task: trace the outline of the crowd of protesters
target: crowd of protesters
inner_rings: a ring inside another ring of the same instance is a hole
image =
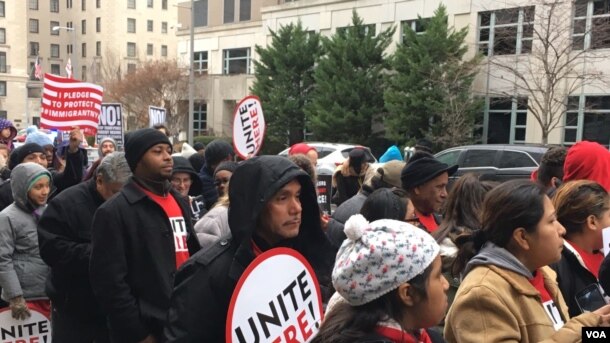
[[[326,314],[311,342],[579,342],[582,327],[610,326],[610,305],[606,305],[610,288],[610,258],[604,258],[602,231],[610,226],[610,151],[597,143],[582,141],[569,148],[550,147],[530,180],[488,181],[486,175],[466,174],[455,181],[448,192],[449,179],[459,169],[436,160],[427,141],[421,141],[405,162],[396,146],[389,147],[380,165],[368,163],[364,148],[354,148],[332,176],[332,200],[337,206],[330,217],[323,214],[318,203],[316,165],[319,153],[304,142],[290,147],[288,156],[258,156],[237,162],[231,144],[220,139],[175,153],[166,126],[136,130],[126,134],[123,153],[112,138],[102,137],[99,142],[99,157],[89,168],[81,132],[75,127],[65,148],[60,150],[44,135],[32,130],[21,147],[12,146],[16,131],[10,122],[0,119],[0,297],[15,320],[26,320],[34,310],[50,317],[54,342],[223,342],[231,299],[240,279],[258,255],[277,247],[296,249],[311,266],[318,283]],[[591,294],[600,294],[594,303]]]

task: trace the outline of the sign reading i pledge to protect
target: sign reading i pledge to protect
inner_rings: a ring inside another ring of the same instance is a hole
[[[243,160],[256,155],[260,150],[262,146],[265,133],[265,122],[261,103],[259,98],[255,96],[249,96],[240,101],[235,110],[233,126],[233,144],[236,152]]]
[[[9,308],[6,308],[0,311],[0,342],[5,343],[51,343],[51,322],[45,315],[31,308],[30,309],[31,316],[28,319],[22,320],[13,319]]]
[[[318,331],[323,315],[321,295],[317,279],[312,268],[303,256],[293,249],[285,248],[276,248],[267,251],[257,257],[248,267],[240,279],[232,296],[226,323],[226,342],[235,343],[255,342],[286,343],[309,342]]]

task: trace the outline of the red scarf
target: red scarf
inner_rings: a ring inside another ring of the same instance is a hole
[[[390,326],[381,324],[376,326],[375,332],[380,335],[381,335],[395,343],[432,343],[430,338],[425,329],[420,329],[418,337],[411,333],[405,331],[392,325]]]

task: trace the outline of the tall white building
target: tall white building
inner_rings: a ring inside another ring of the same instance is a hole
[[[199,0],[195,2],[195,69],[199,76],[196,81],[203,91],[196,95],[195,120],[195,132],[229,136],[234,103],[247,95],[253,80],[253,59],[257,58],[254,48],[256,44],[264,46],[270,41],[268,29],[278,30],[280,26],[300,20],[306,28],[328,36],[338,29],[349,25],[354,8],[363,19],[365,24],[374,25],[377,33],[392,25],[398,28],[388,54],[403,40],[403,27],[408,26],[420,30],[414,23],[418,16],[429,18],[442,1],[435,0]],[[444,3],[448,10],[448,22],[457,29],[468,27],[467,43],[470,58],[479,50],[486,56],[475,84],[475,95],[485,98],[485,108],[479,119],[482,141],[489,143],[538,143],[542,141],[542,132],[535,116],[525,105],[535,106],[533,98],[516,85],[515,75],[495,66],[500,63],[522,70],[537,62],[533,55],[542,44],[533,32],[539,23],[531,17],[543,15],[546,10],[540,1],[455,0]],[[561,10],[551,22],[570,48],[566,56],[580,56],[573,71],[559,82],[569,91],[556,101],[566,104],[554,110],[559,122],[549,134],[548,142],[554,144],[570,144],[583,139],[594,140],[606,145],[610,145],[610,78],[610,65],[605,57],[610,55],[610,0],[556,0]],[[182,9],[178,20],[184,24],[178,34],[178,57],[181,63],[188,65],[190,12]],[[572,87],[570,82],[590,73],[598,75],[599,81]],[[534,81],[542,76],[535,73],[527,80]]]
[[[134,70],[143,61],[153,59],[176,59],[176,42],[175,27],[177,23],[177,9],[175,0],[135,0],[119,1],[97,0],[22,0],[18,1],[0,1],[0,117],[5,117],[13,121],[17,128],[23,128],[32,123],[37,124],[39,120],[41,88],[43,83],[34,77],[34,65],[38,57],[43,72],[66,76],[65,65],[70,58],[73,69],[73,77],[91,82],[100,82],[104,71],[122,73]]]

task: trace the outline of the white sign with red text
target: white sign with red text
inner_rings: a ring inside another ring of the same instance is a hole
[[[255,96],[249,96],[240,101],[235,110],[233,126],[233,143],[235,151],[241,158],[246,159],[255,156],[260,150],[262,146],[266,128],[264,119],[262,106],[259,98]]]
[[[285,248],[276,248],[267,251],[257,257],[248,267],[240,279],[232,296],[226,323],[226,342],[235,343],[255,342],[286,343],[309,342],[318,331],[323,315],[321,295],[317,279],[311,266],[302,255],[293,249]]]
[[[51,322],[44,314],[30,307],[30,317],[24,320],[19,320],[12,318],[11,310],[7,308],[2,310],[0,313],[0,342],[5,343],[51,343]]]

